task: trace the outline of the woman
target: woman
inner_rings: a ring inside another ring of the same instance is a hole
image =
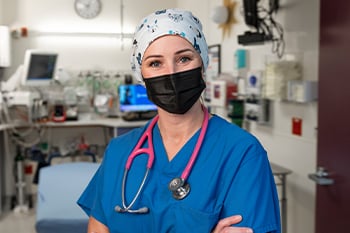
[[[208,64],[207,46],[199,20],[189,12],[177,9],[170,9],[156,12],[143,19],[135,34],[132,58],[132,67],[137,78],[145,83],[148,96],[158,107],[158,116],[144,127],[112,140],[107,147],[102,165],[80,198],[78,203],[90,217],[88,229],[88,233],[123,232],[152,232],[156,233],[167,232],[255,232],[259,233],[280,232],[279,207],[275,184],[265,150],[254,137],[240,128],[214,115],[210,116],[200,100],[200,96],[205,87],[203,76]],[[149,170],[146,167],[149,157],[144,151],[150,150],[150,154],[154,154],[153,164]],[[137,157],[132,151],[136,148],[143,147]],[[135,155],[132,163],[127,162],[130,154]],[[125,164],[131,168],[124,173]]]

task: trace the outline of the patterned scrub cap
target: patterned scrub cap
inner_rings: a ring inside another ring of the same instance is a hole
[[[145,51],[152,42],[158,38],[165,35],[178,35],[188,40],[192,44],[196,51],[200,54],[203,64],[204,71],[206,70],[209,61],[208,54],[208,48],[202,29],[202,25],[198,18],[194,17],[191,12],[179,9],[164,9],[166,10],[157,11],[144,18],[136,29],[133,40],[131,60],[131,67],[134,72],[136,79],[141,82],[142,81],[141,68],[142,59]]]

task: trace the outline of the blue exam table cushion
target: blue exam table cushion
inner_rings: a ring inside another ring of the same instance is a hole
[[[76,203],[79,197],[96,171],[100,164],[88,162],[75,162],[71,163],[67,163],[54,165],[46,167],[40,169],[39,177],[38,192],[36,227],[38,233],[44,233],[48,232],[53,233],[68,232],[81,232],[86,232],[88,219],[86,215]]]

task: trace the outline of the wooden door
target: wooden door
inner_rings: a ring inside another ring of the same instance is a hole
[[[329,233],[333,232],[342,233],[350,232],[350,0],[344,0],[331,1],[327,0],[321,0],[320,25],[320,43],[319,66],[319,100],[318,125],[317,166],[325,169],[329,176],[324,180],[335,181],[317,185],[316,198],[316,233]]]

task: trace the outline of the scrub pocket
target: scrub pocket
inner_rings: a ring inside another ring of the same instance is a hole
[[[176,233],[185,233],[189,232],[194,233],[192,232],[201,233],[210,233],[214,228],[218,222],[222,206],[221,205],[211,213],[201,211],[188,207],[184,205],[175,205],[174,208],[176,208],[175,214],[176,222]]]

